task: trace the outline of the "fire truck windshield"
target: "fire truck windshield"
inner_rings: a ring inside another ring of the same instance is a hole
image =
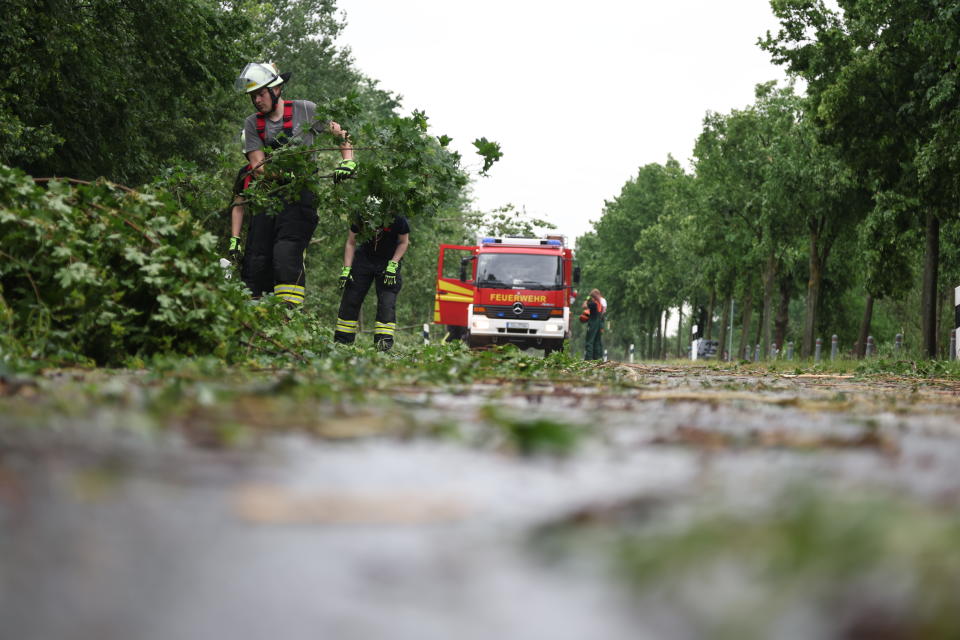
[[[478,256],[476,285],[481,288],[514,288],[551,290],[563,288],[562,265],[560,257],[555,256],[528,254],[489,253]]]

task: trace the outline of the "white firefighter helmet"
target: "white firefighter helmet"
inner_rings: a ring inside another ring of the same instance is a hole
[[[262,63],[252,62],[247,64],[236,80],[235,83],[235,88],[238,92],[245,93],[250,93],[264,87],[272,88],[281,85],[289,79],[290,73],[280,74],[279,70],[275,64],[271,62]]]

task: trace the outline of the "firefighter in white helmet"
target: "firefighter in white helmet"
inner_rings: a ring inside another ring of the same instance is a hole
[[[336,122],[315,122],[316,103],[304,100],[284,100],[282,94],[285,85],[290,79],[291,73],[281,74],[274,63],[248,63],[236,80],[235,89],[249,95],[256,112],[245,119],[244,126],[244,149],[253,177],[262,179],[265,174],[264,160],[269,153],[286,145],[311,145],[316,133],[329,130],[338,140],[342,160],[334,171],[334,181],[339,182],[353,175],[357,167],[348,135]],[[277,199],[273,212],[260,211],[252,215],[240,274],[255,299],[270,291],[295,307],[303,303],[305,295],[305,273],[303,257],[318,222],[314,193],[305,189],[291,198]],[[230,246],[240,244],[233,226]]]

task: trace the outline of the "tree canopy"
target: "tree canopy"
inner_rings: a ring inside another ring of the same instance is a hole
[[[308,251],[308,302],[299,318],[284,325],[316,346],[333,333],[309,326],[332,324],[339,295],[336,279],[350,222],[372,229],[398,213],[411,218],[413,239],[399,311],[402,322],[419,324],[431,318],[436,252],[440,242],[458,242],[476,233],[484,216],[471,210],[468,188],[471,179],[445,135],[431,131],[424,110],[401,116],[399,98],[356,69],[348,49],[336,44],[344,19],[333,0],[281,0],[277,2],[192,0],[177,4],[151,4],[135,0],[48,1],[37,3],[13,0],[0,27],[0,51],[7,67],[0,81],[0,167],[3,171],[0,228],[0,315],[9,329],[1,345],[6,353],[86,359],[111,364],[166,351],[186,353],[216,352],[230,359],[271,344],[269,325],[279,312],[268,305],[253,315],[239,301],[237,280],[226,281],[216,259],[225,252],[232,182],[243,160],[237,140],[243,119],[252,111],[248,97],[233,92],[234,78],[248,61],[273,61],[292,76],[283,97],[315,101],[318,119],[339,121],[349,132],[360,164],[355,179],[335,186],[329,176],[339,157],[332,135],[320,135],[311,149],[291,148],[270,155],[270,170],[287,173],[285,186],[257,180],[249,195],[248,214],[265,202],[268,191],[310,189],[317,194],[320,223]],[[488,171],[501,154],[498,144],[479,136],[475,145]]]

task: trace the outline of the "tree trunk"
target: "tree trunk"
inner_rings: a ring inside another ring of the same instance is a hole
[[[716,300],[716,289],[712,288],[710,295],[705,320],[705,325],[703,333],[704,339],[711,341],[712,337],[714,320],[714,316]]]
[[[939,219],[936,214],[929,212],[926,219],[926,239],[921,310],[921,323],[924,354],[931,359],[936,357],[937,338],[936,331],[936,303],[938,288],[939,243]]]
[[[651,331],[650,348],[648,352],[648,358],[654,361],[657,347],[657,341],[660,328],[660,316],[658,311],[656,317],[656,323],[655,327],[651,322]],[[652,316],[651,320],[653,320]]]
[[[812,231],[810,235],[809,256],[808,260],[809,274],[805,307],[802,347],[802,357],[807,358],[812,357],[816,338],[815,334],[817,313],[822,277],[822,263],[820,258],[819,231]]]
[[[864,313],[862,319],[855,351],[857,359],[862,359],[865,357],[867,340],[870,334],[872,321],[872,317],[874,301],[874,297],[868,293],[866,297]]]
[[[663,326],[663,316],[664,314],[663,310],[659,310],[658,313],[657,318],[656,337],[654,346],[656,351],[652,354],[653,359],[660,360],[662,352],[663,332],[662,328]]]
[[[665,309],[663,316],[663,325],[662,338],[660,346],[659,359],[662,360],[666,360],[669,347],[668,342],[667,327],[670,315],[670,309]]]
[[[759,345],[761,343],[763,326],[762,322],[758,322],[754,339],[750,346],[752,349],[755,345]],[[765,354],[761,349],[761,358],[765,356]]]
[[[782,353],[784,350],[789,318],[789,307],[792,290],[792,280],[788,277],[781,277],[779,284],[779,289],[780,297],[775,321],[774,342]]]
[[[653,311],[649,311],[647,314],[647,323],[646,321],[647,330],[643,342],[643,356],[645,360],[653,360],[653,337],[657,334],[657,330],[653,328]]]
[[[763,305],[761,325],[762,339],[757,341],[762,344],[761,353],[764,358],[769,354],[772,337],[771,327],[772,328],[773,305],[774,287],[777,270],[777,262],[773,251],[771,250],[768,255],[763,278]]]
[[[750,326],[752,317],[753,305],[753,294],[751,289],[748,285],[747,291],[744,296],[741,320],[742,320],[742,329],[737,354],[737,359],[744,358],[747,352],[746,351],[749,347],[748,343]]]
[[[724,360],[724,353],[726,353],[727,347],[727,327],[729,319],[730,301],[730,297],[724,298],[720,321],[719,345],[718,354],[718,360]]]
[[[655,313],[651,311],[651,330],[650,345],[647,353],[647,357],[652,360],[655,360],[657,356],[657,342],[660,329],[661,310],[657,309]]]
[[[683,320],[684,316],[683,311],[683,303],[681,302],[678,308],[678,318],[677,341],[677,350],[676,354],[678,359],[682,358],[681,352],[682,346],[682,338]]]

